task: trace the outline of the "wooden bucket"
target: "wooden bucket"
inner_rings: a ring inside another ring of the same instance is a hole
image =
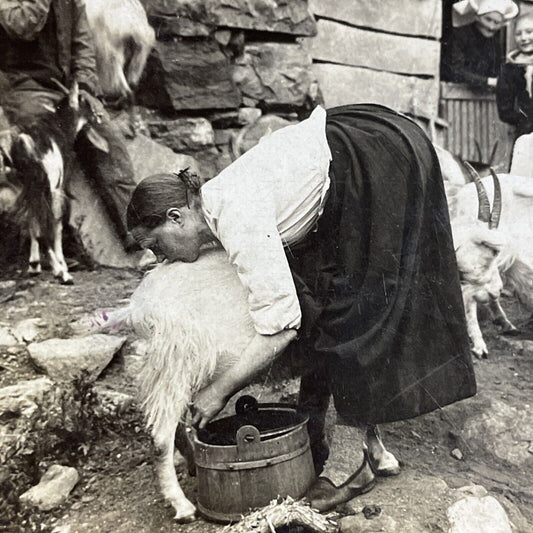
[[[205,432],[198,432],[193,440],[198,483],[198,509],[204,517],[220,522],[238,521],[251,509],[266,506],[275,498],[290,496],[297,500],[304,495],[314,479],[315,475],[306,425],[307,418],[297,413],[293,407],[282,404],[255,404],[254,409],[245,413],[239,411],[238,403],[236,416],[220,419],[208,425]],[[227,436],[234,430],[235,434]]]

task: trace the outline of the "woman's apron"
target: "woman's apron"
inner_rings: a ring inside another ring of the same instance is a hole
[[[410,418],[474,395],[476,387],[447,206],[438,160],[426,135],[413,121],[382,106],[364,104],[339,107],[328,111],[326,133],[332,156],[330,171],[331,185],[329,196],[316,228],[300,243],[287,251],[303,314],[299,347],[309,357],[326,358],[336,409],[346,422],[381,423]]]

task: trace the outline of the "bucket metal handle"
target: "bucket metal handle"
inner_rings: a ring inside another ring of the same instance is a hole
[[[246,451],[254,448],[261,443],[261,438],[259,430],[255,426],[249,425],[244,425],[237,430],[236,437],[237,448],[239,453],[243,452],[246,453]]]

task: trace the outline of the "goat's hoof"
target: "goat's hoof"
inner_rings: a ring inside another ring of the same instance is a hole
[[[392,453],[385,450],[380,459],[379,460],[375,460],[370,457],[370,462],[372,469],[377,476],[383,477],[398,476],[401,472],[401,468],[399,463],[395,456]]]
[[[73,285],[74,283],[74,282],[73,278],[69,276],[70,277],[63,277],[61,280],[61,284],[64,285]]]
[[[473,341],[471,346],[472,346],[471,350],[477,359],[487,358],[488,354],[488,349],[486,344],[482,338],[479,338],[474,341]]]
[[[197,519],[196,510],[192,512],[192,513],[188,512],[184,515],[183,513],[178,511],[174,517],[174,519],[177,523],[181,524],[185,524],[193,522]]]
[[[517,336],[521,334],[522,333],[521,330],[513,326],[514,327],[502,330],[502,335],[509,336]]]

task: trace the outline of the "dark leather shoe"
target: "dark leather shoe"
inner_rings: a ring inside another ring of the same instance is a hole
[[[324,477],[319,477],[306,493],[305,499],[309,502],[311,507],[321,512],[332,510],[337,506],[350,500],[359,495],[370,491],[376,484],[375,476],[370,466],[367,454],[365,453],[363,463],[354,474],[338,487],[328,478]]]

